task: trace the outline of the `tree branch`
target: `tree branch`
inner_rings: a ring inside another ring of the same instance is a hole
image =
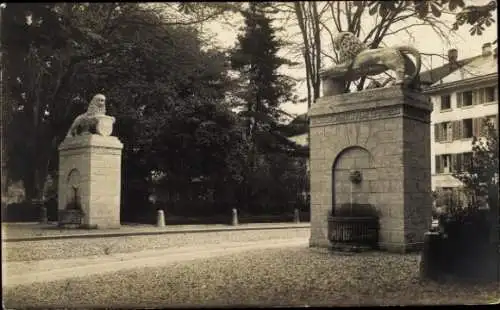
[[[332,17],[333,20],[338,32],[340,32],[341,27],[337,20],[336,21],[335,14],[333,6],[333,2],[330,1],[329,3],[328,1]]]
[[[333,61],[335,63],[337,62],[335,58],[330,55],[325,53],[324,51],[321,51],[321,54],[326,57]]]
[[[342,1],[344,2],[346,19],[347,19],[347,31],[352,32],[353,32],[352,25],[352,16],[351,5],[350,1]]]
[[[428,26],[428,24],[424,23],[419,23],[417,24],[413,24],[403,27],[400,28],[396,30],[389,32],[388,32],[384,35],[387,36],[393,35],[401,31],[406,30],[412,27],[421,26]]]

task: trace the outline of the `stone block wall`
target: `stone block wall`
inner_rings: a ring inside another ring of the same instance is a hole
[[[426,224],[430,219],[431,206],[430,199],[430,153],[424,153],[430,149],[429,120],[431,108],[424,96],[403,90],[397,87],[393,87],[320,98],[310,111],[311,122],[310,131],[311,216],[311,246],[329,246],[327,217],[334,205],[344,202],[350,195],[350,186],[347,180],[350,168],[362,171],[363,181],[355,191],[354,202],[374,204],[380,214],[380,229],[379,239],[381,248],[396,251],[405,251],[409,246],[420,242],[427,228]],[[356,158],[351,149],[365,150],[357,154],[370,154]],[[339,167],[333,166],[337,158]]]
[[[80,174],[79,190],[81,199],[81,203],[84,214],[83,224],[90,225],[95,225],[99,228],[114,228],[120,226],[121,169],[121,152],[123,145],[115,136],[84,135],[68,138],[59,147],[60,154],[59,169],[59,197],[58,210],[66,209],[68,188],[67,179],[72,169],[77,169]]]
[[[405,141],[404,146],[405,150],[404,159],[405,165],[404,169],[405,177],[405,239],[409,248],[413,247],[423,242],[424,237],[421,232],[422,228],[430,229],[432,209],[425,206],[432,205],[431,188],[431,163],[430,140],[430,126],[421,126],[418,120],[410,119],[405,119],[404,123]]]

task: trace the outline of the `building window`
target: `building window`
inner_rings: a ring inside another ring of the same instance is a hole
[[[451,122],[447,122],[446,125],[446,141],[452,141],[453,139],[453,127]]]
[[[451,122],[444,122],[435,125],[435,142],[444,142],[451,141],[452,139],[452,135],[453,131],[452,130],[452,126]]]
[[[473,153],[471,152],[467,152],[465,153],[452,154],[451,156],[451,160],[452,164],[451,169],[452,172],[459,171],[468,171],[472,166],[472,159]]]
[[[451,164],[451,154],[441,154],[443,155],[439,155],[435,156],[435,168],[436,174],[446,173],[450,173],[452,171]]]
[[[450,170],[451,162],[451,156],[447,154],[446,155],[442,155],[442,159],[443,173],[449,173],[451,169]]]
[[[484,89],[484,103],[487,103],[495,101],[495,95],[496,91],[495,87],[488,87]]]
[[[473,134],[473,120],[471,119],[464,119],[462,122],[462,137],[460,138],[472,138]]]
[[[451,102],[450,95],[443,95],[445,96],[441,96],[441,110],[447,110],[451,109]]]
[[[457,93],[457,106],[460,107],[465,106],[469,106],[473,105],[473,92],[471,91],[467,91],[465,92]]]
[[[490,123],[493,124],[494,128],[496,129],[498,128],[497,115],[491,115],[493,116],[488,116],[487,118]]]
[[[472,167],[473,161],[473,153],[471,152],[468,152],[461,154],[462,156],[461,170],[463,171],[467,171]]]

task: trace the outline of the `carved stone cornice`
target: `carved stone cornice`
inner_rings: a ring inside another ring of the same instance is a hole
[[[317,116],[311,119],[311,127],[323,126],[335,124],[352,123],[370,120],[390,118],[401,116],[403,112],[402,105],[395,106],[388,106],[380,108],[365,109],[361,110],[356,110],[346,111],[338,113],[332,114],[326,114],[321,116]]]
[[[309,114],[311,121],[311,127],[333,124],[348,123],[387,118],[402,117],[413,119],[427,123],[430,123],[430,114],[432,110],[432,106],[426,96],[419,92],[410,91],[399,87],[390,87],[388,88],[368,90],[355,93],[342,94],[320,98],[310,109]]]

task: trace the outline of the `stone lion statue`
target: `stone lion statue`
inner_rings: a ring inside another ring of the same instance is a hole
[[[67,137],[71,137],[84,134],[85,133],[89,133],[93,134],[97,133],[96,127],[98,123],[98,116],[102,116],[106,115],[105,96],[101,94],[96,94],[90,102],[88,108],[86,112],[76,117],[71,126],[67,134]]]
[[[418,80],[421,67],[421,55],[415,48],[408,46],[401,46],[372,49],[370,49],[353,34],[349,32],[341,32],[333,39],[333,47],[338,53],[340,60],[340,64],[336,65],[336,69],[344,67],[352,78],[358,78],[364,76],[370,76],[377,75],[391,69],[396,72],[395,85],[408,84],[418,86]],[[413,55],[415,59],[415,64],[411,59],[407,54]]]

